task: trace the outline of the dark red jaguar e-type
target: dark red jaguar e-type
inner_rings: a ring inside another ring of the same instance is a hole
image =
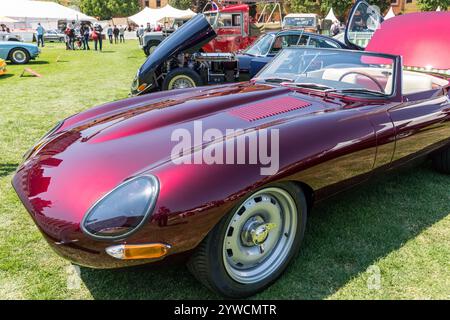
[[[149,263],[192,250],[188,265],[193,274],[207,287],[228,297],[245,297],[264,289],[279,277],[298,251],[303,237],[307,215],[314,204],[338,192],[410,162],[431,158],[436,168],[443,173],[450,173],[450,110],[449,91],[450,13],[440,12],[411,14],[395,17],[378,25],[377,15],[363,2],[358,2],[348,24],[347,41],[359,46],[371,37],[367,51],[302,48],[286,48],[250,82],[155,93],[105,104],[65,119],[44,137],[26,156],[13,179],[15,190],[50,245],[61,255],[77,264],[98,268],[111,268]]]

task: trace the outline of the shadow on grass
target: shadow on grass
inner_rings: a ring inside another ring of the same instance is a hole
[[[8,73],[5,74],[0,76],[0,81],[3,79],[9,78],[14,76],[14,74]]]
[[[28,64],[26,65],[42,65],[49,64],[49,62],[44,60],[30,60]]]
[[[0,163],[0,177],[4,177],[9,175],[9,174],[14,172],[18,166],[20,164],[16,163]]]
[[[334,293],[352,279],[380,259],[402,247],[406,242],[446,216],[450,211],[450,198],[448,192],[449,177],[435,173],[427,164],[417,169],[392,175],[386,178],[379,179],[340,195],[317,205],[310,216],[303,245],[299,255],[279,280],[265,291],[257,295],[255,299],[323,299]],[[145,267],[117,270],[94,270],[83,268],[82,279],[95,299],[209,299],[220,298],[202,287],[188,272],[183,265],[160,267]]]

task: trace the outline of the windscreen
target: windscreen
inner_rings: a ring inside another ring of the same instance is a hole
[[[280,83],[317,90],[342,92],[348,94],[382,96],[388,96],[394,94],[395,82],[394,72],[396,61],[395,56],[352,51],[330,49],[284,48],[255,78],[256,80],[273,83]]]

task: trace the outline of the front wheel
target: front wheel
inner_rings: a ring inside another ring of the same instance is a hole
[[[29,53],[24,49],[20,48],[16,48],[11,51],[9,56],[12,63],[17,64],[25,64],[29,62],[30,58]]]
[[[199,74],[193,70],[188,68],[176,68],[168,73],[165,78],[162,84],[162,89],[165,90],[182,89],[195,87],[199,86],[203,83]]]
[[[271,284],[281,275],[298,251],[302,240],[306,223],[307,211],[307,205],[304,193],[297,185],[291,183],[270,185],[255,192],[243,201],[212,230],[199,246],[188,263],[188,267],[195,277],[207,287],[216,292],[230,298],[243,298],[254,294],[262,290]]]
[[[152,54],[157,47],[161,42],[161,41],[156,40],[152,40],[148,42],[144,48],[144,52],[146,56],[148,56]]]

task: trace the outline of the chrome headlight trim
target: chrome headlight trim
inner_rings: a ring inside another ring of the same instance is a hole
[[[105,194],[90,207],[85,214],[80,224],[80,227],[83,233],[94,239],[99,240],[109,241],[114,240],[122,240],[128,237],[136,232],[147,222],[149,218],[152,214],[154,210],[156,202],[158,198],[160,189],[160,185],[159,181],[156,176],[149,174],[144,174],[133,177],[124,181]],[[104,236],[96,235],[90,232],[85,226],[87,220],[94,209],[104,200],[112,194],[118,189],[138,179],[143,179],[141,178],[146,178],[150,180],[154,188],[154,190],[152,194],[146,211],[141,221],[134,228],[127,232],[116,236]]]

